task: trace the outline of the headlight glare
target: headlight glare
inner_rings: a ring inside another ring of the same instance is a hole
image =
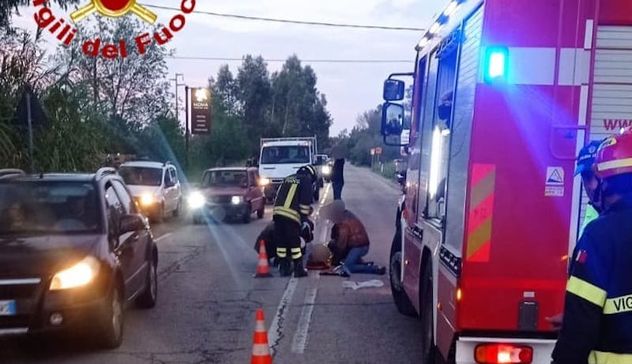
[[[264,177],[259,179],[259,185],[264,187],[267,186],[271,183],[270,179]]]
[[[243,197],[241,196],[233,196],[231,200],[231,203],[234,205],[238,205],[242,203],[243,201]]]
[[[204,195],[201,194],[203,193],[198,192],[194,192],[189,195],[188,200],[189,207],[193,209],[198,209],[202,207],[203,207],[206,202]]]
[[[332,171],[330,166],[326,166],[328,165],[322,167],[322,174],[325,175],[330,175]]]
[[[144,193],[146,194],[141,195],[140,202],[142,206],[148,206],[153,205],[156,201],[156,199],[154,195],[148,193]]]
[[[100,264],[96,258],[89,256],[73,266],[55,274],[51,282],[50,290],[62,290],[81,287],[90,284],[96,277],[99,270]]]

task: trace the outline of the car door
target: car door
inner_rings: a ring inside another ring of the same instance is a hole
[[[176,209],[181,203],[182,197],[182,188],[177,171],[175,167],[171,167],[172,174],[172,178],[175,184],[174,189],[174,197],[176,205]]]
[[[165,170],[165,195],[166,211],[174,211],[177,207],[178,199],[177,182],[175,174],[173,168],[170,167]]]
[[[133,232],[127,233],[128,236],[127,241],[131,244],[134,255],[133,260],[134,271],[133,278],[133,286],[140,290],[145,287],[149,260],[151,236],[148,230],[143,228]],[[139,213],[131,195],[125,186],[120,181],[114,180],[112,182],[118,197],[122,204],[125,214],[130,215],[135,215]]]
[[[134,233],[123,233],[120,228],[121,219],[126,213],[124,206],[118,196],[112,183],[107,183],[105,193],[106,210],[108,226],[108,235],[113,251],[119,262],[124,280],[126,299],[130,299],[135,294],[138,289],[138,280],[137,275],[138,270],[134,240],[137,239]]]
[[[248,173],[248,178],[249,180],[247,196],[248,200],[250,201],[252,210],[255,211],[260,209],[263,202],[263,198],[261,194],[261,190],[258,188],[257,181],[257,176],[255,170],[250,170]]]

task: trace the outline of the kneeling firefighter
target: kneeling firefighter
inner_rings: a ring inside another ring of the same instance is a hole
[[[276,255],[280,262],[280,276],[289,276],[292,270],[290,259],[294,262],[294,277],[303,277],[308,275],[303,265],[303,249],[301,249],[301,241],[300,236],[302,223],[307,220],[313,210],[311,206],[313,202],[313,186],[316,181],[316,171],[313,166],[309,165],[300,168],[295,175],[287,177],[279,188],[275,202],[273,214],[275,241],[277,245]]]

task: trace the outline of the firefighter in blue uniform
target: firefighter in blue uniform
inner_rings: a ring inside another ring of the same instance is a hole
[[[316,180],[316,172],[313,166],[309,165],[300,168],[296,174],[286,178],[279,188],[275,202],[273,214],[275,241],[277,245],[276,255],[279,260],[279,267],[281,276],[288,276],[292,273],[291,261],[293,262],[294,276],[299,277],[308,276],[303,264],[303,253],[301,247],[300,233],[302,224],[312,214],[313,192],[314,184]]]
[[[609,364],[632,363],[632,223],[632,140],[632,129],[626,129],[620,134],[607,139],[599,148],[595,163],[600,185],[598,190],[603,208],[600,216],[588,224],[578,244],[579,248],[574,255],[566,293],[564,317],[560,335],[553,354],[554,364]]]

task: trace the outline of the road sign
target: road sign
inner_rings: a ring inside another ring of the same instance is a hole
[[[375,148],[371,148],[370,151],[370,155],[373,156],[375,155]]]
[[[193,134],[206,134],[210,133],[211,125],[211,96],[209,88],[192,88],[191,91],[191,132]]]
[[[380,155],[383,153],[383,149],[381,147],[377,147],[376,149],[375,147],[375,154]]]

